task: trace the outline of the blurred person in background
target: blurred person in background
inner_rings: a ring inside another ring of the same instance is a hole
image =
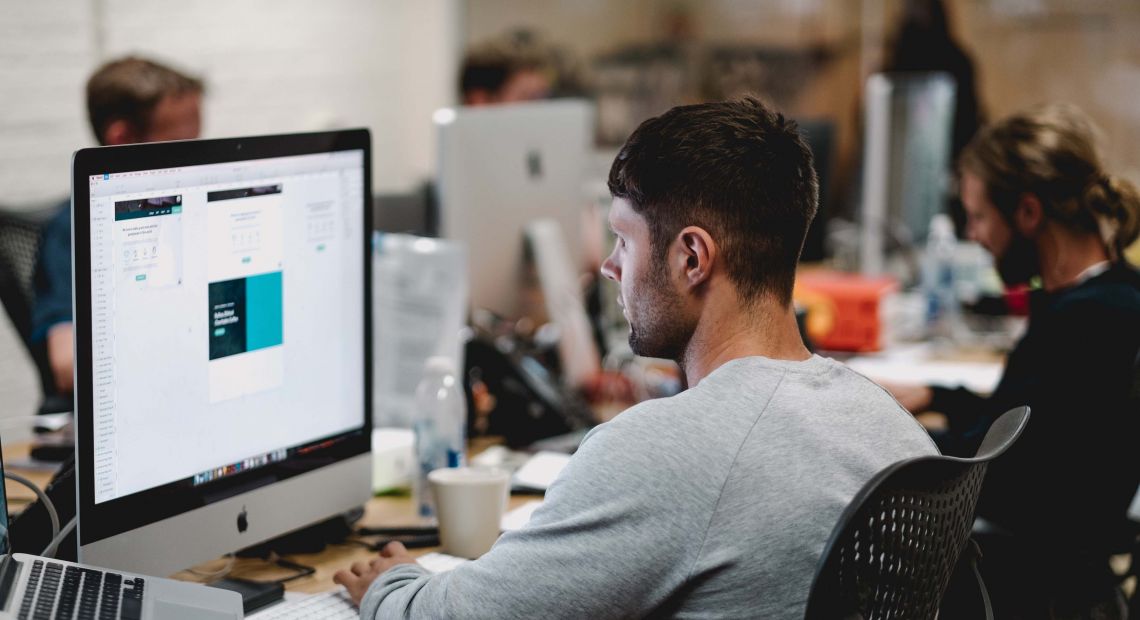
[[[986,526],[977,532],[984,557],[981,566],[999,618],[1118,617],[1119,593],[1107,560],[1122,543],[1136,538],[1126,514],[1140,479],[1134,443],[1140,434],[1140,409],[1132,393],[1140,347],[1140,274],[1122,258],[1122,251],[1140,235],[1140,195],[1133,185],[1106,172],[1095,143],[1096,131],[1090,119],[1072,105],[1048,105],[1015,115],[981,131],[964,149],[960,158],[961,196],[967,213],[969,237],[992,254],[1001,277],[1009,286],[1040,280],[1040,288],[1031,292],[1028,328],[1007,359],[1003,375],[993,394],[986,398],[962,389],[886,385],[910,412],[937,411],[948,416],[949,430],[935,437],[944,453],[971,457],[991,423],[1006,409],[1029,404],[1032,418],[1017,445],[990,466],[977,509]]]
[[[86,87],[87,109],[91,128],[100,145],[105,146],[199,138],[201,124],[201,103],[205,85],[201,80],[150,60],[130,56],[106,63],[91,76]],[[71,395],[73,388],[73,347],[71,253],[71,210],[69,198],[60,205],[58,214],[45,225],[34,280],[33,339],[46,341],[48,359],[60,395]]]
[[[956,85],[954,123],[952,134],[952,155],[954,162],[985,120],[977,90],[975,66],[971,56],[958,41],[951,30],[946,8],[942,0],[906,0],[893,34],[887,44],[883,72],[944,72],[953,77]]]
[[[953,124],[951,131],[951,161],[956,162],[964,148],[985,121],[984,110],[978,94],[976,70],[974,61],[952,32],[946,6],[942,0],[905,0],[895,28],[886,45],[883,72],[892,73],[923,72],[942,72],[951,75],[956,85]],[[966,215],[960,200],[952,196],[948,198],[948,209],[960,238],[965,235]]]
[[[574,94],[581,90],[577,83],[573,61],[532,32],[521,29],[472,47],[463,58],[459,80],[460,98],[463,105],[476,106],[533,101]]]

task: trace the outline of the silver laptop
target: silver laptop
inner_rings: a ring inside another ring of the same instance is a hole
[[[243,617],[241,596],[237,593],[197,584],[103,569],[54,559],[11,552],[8,530],[8,512],[4,486],[0,483],[0,618],[9,618],[34,620],[91,618],[95,619],[150,620],[219,620],[239,619]],[[0,458],[0,480],[3,472],[3,464]]]

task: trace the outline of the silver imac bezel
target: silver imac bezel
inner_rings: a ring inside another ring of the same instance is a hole
[[[362,505],[371,497],[371,298],[371,138],[366,128],[328,132],[150,144],[84,149],[74,154],[72,203],[75,348],[76,473],[79,559],[85,563],[144,574],[167,575],[306,526]],[[363,190],[358,212],[361,219],[363,354],[359,369],[364,396],[359,426],[340,434],[289,447],[289,458],[202,485],[190,485],[184,480],[96,504],[94,491],[93,376],[91,306],[90,176],[331,152],[350,150],[363,151]]]

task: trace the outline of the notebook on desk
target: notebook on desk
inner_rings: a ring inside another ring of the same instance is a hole
[[[11,552],[8,530],[6,492],[0,484],[0,617],[35,620],[53,618],[88,618],[134,620],[151,619],[174,620],[226,620],[242,618],[242,603],[239,594],[197,584],[103,569],[54,559]],[[0,458],[0,478],[3,473],[3,462]]]

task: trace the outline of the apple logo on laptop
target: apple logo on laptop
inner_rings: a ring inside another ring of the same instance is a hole
[[[248,526],[247,510],[245,506],[243,506],[242,511],[238,514],[237,519],[237,528],[239,533],[243,533],[247,530]]]

